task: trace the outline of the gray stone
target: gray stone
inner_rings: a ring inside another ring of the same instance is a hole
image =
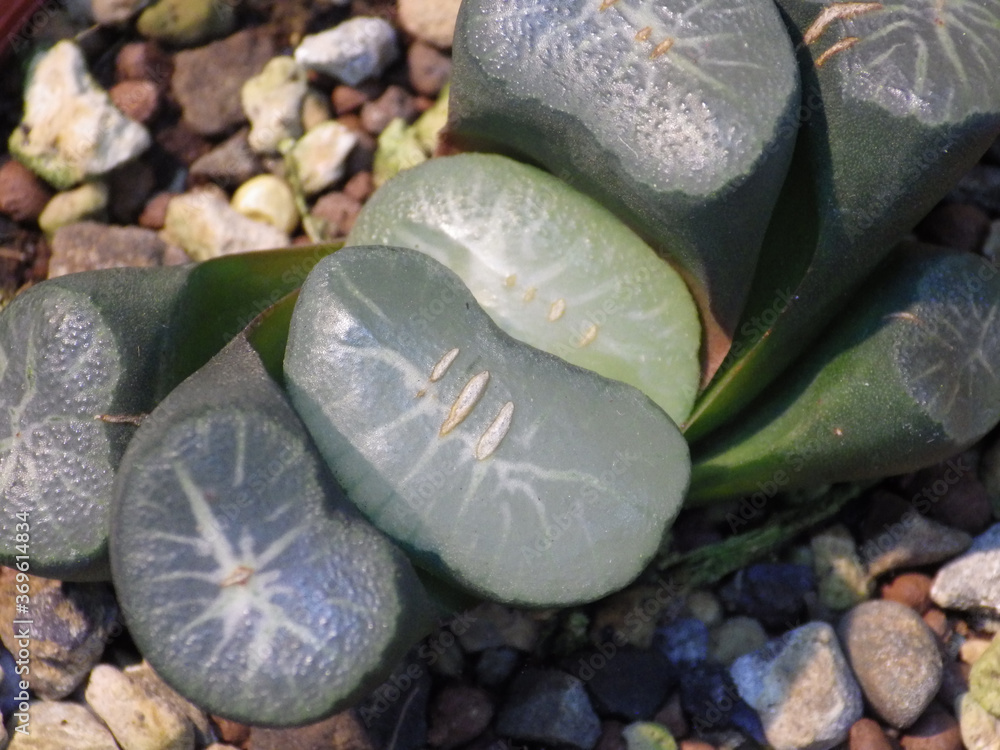
[[[136,266],[145,267],[162,265],[168,245],[153,231],[132,226],[123,227],[85,221],[60,228],[51,241],[52,253],[49,263],[49,278],[86,270]]]
[[[869,598],[873,588],[873,580],[866,572],[862,564],[853,538],[847,528],[841,525],[837,525],[814,536],[810,544],[813,555],[813,565],[818,584],[819,599],[822,603],[833,610],[845,610]]]
[[[524,652],[531,652],[535,647],[539,634],[539,625],[524,612],[495,603],[484,603],[467,612],[462,618],[468,626],[460,632],[455,630],[461,645],[466,652],[473,653],[496,647],[508,646]]]
[[[815,622],[796,628],[763,648],[740,657],[731,665],[730,672],[741,696],[760,716],[768,742],[777,750],[828,750],[847,739],[851,725],[863,715],[863,703],[860,688],[853,678],[832,627],[826,623]]]
[[[554,670],[528,670],[520,675],[512,685],[508,698],[501,709],[496,727],[497,734],[517,741],[536,742],[590,750],[596,744],[601,732],[600,722],[589,701],[582,681],[566,673]]]
[[[768,639],[766,632],[760,622],[754,618],[746,616],[735,616],[728,619],[710,631],[709,654],[715,660],[723,664],[730,664],[739,657],[761,648],[767,643]]]
[[[276,52],[273,38],[263,30],[248,29],[234,34],[222,40],[191,50],[180,51],[174,58],[174,72],[171,78],[171,90],[182,110],[184,123],[201,135],[219,135],[244,123],[246,118],[241,104],[241,90],[246,81],[260,72]]]
[[[295,59],[306,68],[328,74],[351,86],[356,86],[365,79],[378,77],[399,55],[395,32],[390,24],[381,18],[367,17],[355,17],[319,34],[305,37],[295,51]]]
[[[71,693],[84,679],[100,658],[108,640],[117,627],[118,608],[110,588],[105,584],[73,584],[29,576],[31,620],[31,687],[36,696],[51,700],[62,699]],[[15,650],[20,626],[12,625],[15,618],[13,589],[14,574],[0,576],[0,637],[8,649]]]
[[[38,61],[29,80],[25,97],[24,121],[12,133],[9,142],[10,151],[31,170],[59,189],[67,189],[90,177],[100,176],[144,152],[151,143],[150,135],[143,126],[125,117],[112,103],[108,95],[90,76],[80,47],[69,41],[60,41]]]
[[[91,0],[91,13],[95,22],[101,25],[115,25],[127,22],[139,9],[144,4],[144,0]]]
[[[955,714],[958,716],[962,740],[967,750],[996,750],[1000,745],[1000,719],[994,716],[979,704],[970,693],[963,693],[955,702]]]
[[[193,750],[195,745],[193,727],[185,718],[156,696],[143,690],[141,686],[115,667],[108,664],[98,664],[91,672],[84,694],[84,698],[96,715],[104,721],[123,750]]]
[[[973,540],[964,532],[938,523],[910,510],[877,537],[866,542],[862,547],[861,554],[866,563],[869,576],[875,578],[889,571],[937,563],[951,558],[967,549]]]
[[[31,703],[29,734],[13,731],[8,750],[120,750],[109,730],[85,707],[76,703],[41,701]]]
[[[207,715],[199,708],[175,691],[163,681],[147,662],[143,661],[139,664],[126,667],[124,673],[145,692],[156,697],[168,705],[179,715],[184,716],[194,729],[196,746],[201,747],[209,744],[217,735]]]
[[[236,132],[222,143],[192,163],[189,174],[196,181],[211,181],[223,187],[234,188],[264,171],[259,158],[249,146],[248,139],[249,129],[243,128]]]
[[[898,728],[906,728],[918,718],[936,694],[942,682],[943,670],[942,658],[934,634],[915,611],[902,604],[887,600],[875,600],[860,604],[844,615],[838,626],[838,634],[861,689],[874,710],[888,723]]]
[[[931,598],[941,608],[978,611],[996,616],[1000,614],[1000,524],[995,524],[973,540],[972,544],[964,554],[940,568],[935,577],[931,590]]]
[[[292,57],[280,56],[270,60],[259,74],[250,78],[241,88],[241,100],[243,108],[251,124],[248,140],[251,149],[260,154],[277,154],[279,144],[286,139],[297,139],[303,132],[301,114],[302,104],[308,88],[305,71]]]
[[[709,634],[706,625],[700,620],[693,618],[678,618],[658,628],[654,637],[654,644],[670,663],[677,665],[687,663],[702,661],[708,657]]]
[[[183,248],[191,258],[199,261],[234,253],[289,246],[290,242],[288,235],[272,226],[244,216],[231,207],[225,198],[212,191],[199,190],[174,197],[168,207],[163,231],[169,240]]]

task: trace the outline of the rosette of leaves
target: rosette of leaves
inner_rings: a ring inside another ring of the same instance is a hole
[[[300,421],[245,335],[239,337],[162,401],[138,431],[123,460],[117,483],[112,521],[111,558],[115,588],[132,638],[155,670],[182,695],[214,714],[254,725],[289,726],[313,722],[351,705],[382,681],[408,648],[429,630],[431,609],[420,583],[405,557],[352,509],[328,471]]]
[[[799,77],[792,46],[776,7],[768,0],[672,0],[663,3],[650,0],[466,0],[461,7],[455,38],[449,126],[459,144],[513,152],[538,163],[611,209],[685,273],[702,313],[710,372],[725,353],[743,307],[767,223],[794,149],[794,114],[799,104]]]
[[[890,263],[873,276],[849,306],[849,312],[826,334],[822,343],[794,366],[733,427],[717,432],[697,450],[690,499],[695,502],[755,492],[761,487],[779,484],[786,490],[841,481],[870,479],[908,472],[948,458],[976,442],[1000,420],[1000,273],[982,257],[917,245],[901,249]]]
[[[609,211],[556,178],[536,168],[497,155],[465,154],[431,160],[400,174],[375,193],[362,210],[347,241],[348,245],[382,244],[408,247],[424,252],[455,271],[497,325],[513,337],[574,364],[640,388],[679,424],[686,418],[694,402],[700,378],[700,326],[695,306],[681,277]]]
[[[31,525],[31,568],[37,574],[65,580],[107,579],[110,573],[107,562],[108,516],[115,470],[136,426],[166,392],[209,359],[262,310],[298,286],[315,263],[335,246],[262,252],[218,258],[201,264],[171,268],[113,269],[69,275],[44,282],[22,293],[0,313],[0,492],[6,512],[0,522],[0,562],[11,563],[17,553],[14,525],[18,513]]]
[[[743,409],[812,342],[888,252],[978,159],[1000,132],[1000,4],[997,0],[942,2],[927,0],[893,3],[778,0],[799,56],[803,89],[795,157],[766,236],[746,310],[726,361],[697,405],[685,432],[691,440],[699,439]]]
[[[319,262],[304,284],[290,327],[285,369],[288,392],[337,479],[364,514],[431,572],[479,596],[522,605],[555,606],[597,599],[631,582],[651,559],[684,498],[689,470],[687,445],[669,417],[637,389],[582,369],[511,338],[493,323],[458,277],[429,256],[413,250],[368,246],[347,248]]]

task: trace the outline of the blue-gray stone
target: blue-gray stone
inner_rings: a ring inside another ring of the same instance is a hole
[[[601,732],[600,722],[593,709],[582,681],[562,671],[530,669],[516,679],[500,712],[496,728],[498,734],[516,741],[533,742],[591,750],[596,744]]]

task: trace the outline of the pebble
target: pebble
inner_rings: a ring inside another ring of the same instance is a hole
[[[964,663],[945,659],[941,688],[938,693],[937,699],[948,705],[953,705],[958,698],[969,690],[969,678],[971,671],[971,666]]]
[[[291,243],[287,234],[270,225],[245,217],[230,206],[226,198],[213,192],[200,190],[183,194],[173,198],[168,206],[163,230],[168,240],[182,247],[191,258],[198,261],[239,252],[285,247]]]
[[[9,141],[10,151],[32,171],[57,188],[67,189],[88,178],[102,175],[144,152],[151,143],[150,135],[143,126],[124,116],[90,75],[80,48],[70,41],[60,41],[39,59],[27,85],[24,117],[21,125],[14,130]]]
[[[970,693],[964,693],[956,701],[956,713],[959,718],[960,731],[962,740],[967,750],[996,750],[1000,745],[1000,720],[980,705]]]
[[[881,587],[881,597],[886,600],[895,601],[908,607],[922,615],[930,608],[932,604],[930,594],[932,580],[929,576],[919,573],[904,573],[896,576],[890,581]]]
[[[306,68],[329,75],[351,86],[356,86],[366,79],[379,77],[382,73],[399,55],[395,31],[387,21],[373,17],[355,17],[319,34],[306,36],[295,50],[295,59]]]
[[[168,54],[155,42],[144,40],[124,44],[119,51],[115,60],[115,80],[119,82],[131,80],[153,82],[161,92],[166,88],[173,71],[173,58]]]
[[[213,716],[212,720],[217,730],[218,738],[223,742],[240,747],[247,746],[252,729],[247,725],[238,723],[221,717]]]
[[[357,172],[348,179],[343,188],[343,193],[356,200],[363,202],[374,192],[374,185],[372,176],[370,172]]]
[[[933,501],[928,513],[929,517],[945,525],[973,534],[979,534],[992,523],[992,511],[987,487],[977,477],[976,465],[978,460],[968,454],[963,454],[947,462],[930,467],[917,473],[912,486],[921,488],[921,497],[926,500],[928,495]]]
[[[140,8],[144,4],[144,0],[90,0],[90,8],[92,17],[97,24],[105,26],[112,26],[126,23]]]
[[[132,224],[141,212],[146,202],[156,188],[157,182],[156,170],[149,160],[134,160],[111,172],[106,179],[109,194],[108,201],[108,213],[111,221],[120,224]]]
[[[932,600],[942,608],[979,611],[1000,616],[1000,524],[996,524],[974,539],[972,544],[964,554],[941,567],[935,576],[931,592]]]
[[[76,188],[57,193],[48,203],[38,218],[39,227],[47,236],[51,236],[60,229],[77,222],[89,219],[105,219],[109,193],[107,185],[102,181],[84,182]]]
[[[111,101],[126,117],[143,124],[149,124],[157,115],[160,105],[159,90],[154,82],[143,80],[127,80],[118,83],[111,87],[108,92]]]
[[[412,650],[411,656],[399,662],[389,677],[374,693],[375,701],[367,712],[364,707],[355,712],[363,722],[372,746],[360,750],[425,750],[428,729],[427,718],[432,679],[427,669],[412,657]],[[282,745],[276,746],[272,750],[292,750]],[[320,746],[324,750],[329,747],[328,743]],[[339,750],[339,746],[335,741],[334,746]],[[452,628],[460,627],[453,623]]]
[[[330,747],[339,750],[375,750],[375,746],[370,740],[361,720],[351,711],[346,711],[315,723],[301,727],[286,729],[272,729],[260,727],[253,727],[250,732],[248,750],[325,750]],[[405,745],[401,742],[397,744],[397,750],[402,750]]]
[[[138,219],[137,224],[141,227],[149,229],[158,230],[163,228],[169,203],[177,194],[165,191],[156,194],[149,199]]]
[[[980,705],[996,716],[1000,716],[1000,638],[994,638],[989,648],[984,651],[972,666],[970,675],[969,686],[970,693]]]
[[[664,727],[654,722],[635,722],[625,727],[622,734],[626,742],[627,750],[677,750],[677,743],[672,734]]]
[[[183,121],[199,134],[209,136],[221,135],[246,122],[241,100],[241,90],[245,82],[259,73],[275,54],[275,45],[270,35],[262,30],[248,29],[231,35],[225,39],[195,49],[180,51],[174,58],[175,69],[171,79],[171,92],[182,109]]]
[[[18,222],[29,222],[36,221],[53,194],[47,186],[27,168],[12,158],[0,166],[0,212]]]
[[[371,87],[357,88],[341,84],[334,87],[331,96],[331,101],[336,117],[359,111],[362,105],[374,98]]]
[[[315,195],[332,185],[344,176],[347,158],[358,141],[357,135],[339,122],[331,120],[318,125],[301,137],[292,149],[291,154],[302,190],[307,195]]]
[[[676,737],[686,736],[690,732],[690,727],[684,714],[679,691],[674,691],[653,717],[653,721],[661,724],[665,727]]]
[[[196,132],[182,120],[174,124],[156,130],[155,140],[165,152],[175,158],[181,165],[188,166],[212,150],[212,143]]]
[[[896,750],[879,724],[871,718],[861,718],[851,726],[849,734],[849,750]]]
[[[0,717],[10,718],[17,709],[19,703],[18,696],[20,690],[19,683],[23,677],[17,674],[18,667],[13,654],[0,642]]]
[[[622,734],[624,726],[621,722],[614,720],[604,720],[601,725],[601,734],[595,746],[594,750],[627,750],[626,741]],[[496,748],[496,750],[506,750],[506,748]]]
[[[496,647],[482,651],[475,668],[477,682],[481,685],[492,688],[498,687],[509,679],[520,663],[522,654],[515,649],[507,647]]]
[[[877,492],[873,497],[873,512],[865,522],[867,532],[861,548],[861,556],[865,563],[870,576],[877,577],[887,572],[903,568],[916,567],[941,562],[963,552],[971,543],[971,537],[964,532],[938,523],[923,516],[902,498],[885,492]]]
[[[849,611],[840,621],[838,631],[846,655],[864,695],[878,715],[891,725],[900,728],[908,726],[915,721],[931,701],[941,685],[943,664],[934,633],[913,610],[899,603],[885,600],[875,600],[860,604]]]
[[[683,606],[683,599],[680,595],[680,586],[670,581],[663,581],[660,586],[634,586],[618,592],[604,599],[594,615],[590,628],[589,637],[595,645],[607,642],[630,645],[642,649],[651,649],[658,621],[676,616]]]
[[[1000,220],[995,220],[991,222],[990,227],[982,247],[982,255],[995,265],[1000,261]],[[988,472],[984,471],[983,479],[987,484],[992,499],[996,499],[996,468],[994,464],[992,467],[992,477],[990,477]],[[994,443],[992,447],[994,452],[993,460],[995,463],[996,457],[996,448],[998,444]]]
[[[915,723],[900,736],[900,744],[904,750],[964,750],[958,720],[936,702],[931,704]]]
[[[524,652],[532,652],[539,638],[539,623],[523,611],[495,603],[487,602],[477,606],[466,613],[467,625],[461,632],[455,631],[461,645],[467,653],[475,653],[490,648],[505,646]]]
[[[867,574],[861,562],[854,539],[848,529],[842,525],[838,525],[814,535],[809,543],[813,554],[813,568],[817,579],[819,598],[823,605],[835,611],[845,610],[869,598],[873,588],[873,581]]]
[[[49,263],[49,277],[52,278],[86,270],[135,266],[146,267],[162,265],[167,245],[154,231],[132,226],[114,226],[96,222],[85,221],[69,225],[58,230],[52,238],[51,247],[52,253]]]
[[[862,716],[863,706],[861,691],[854,679],[837,641],[836,633],[829,624],[816,622],[796,628],[759,650],[740,657],[731,665],[730,672],[740,695],[759,714],[769,743],[777,750],[828,750],[846,739],[852,725]]]
[[[13,732],[8,750],[119,750],[119,746],[106,726],[81,704],[43,700],[31,703],[30,712],[30,733]]]
[[[975,252],[980,248],[988,230],[990,222],[989,217],[981,208],[973,205],[958,203],[950,203],[937,206],[923,219],[916,229],[922,240],[938,245],[968,252]]]
[[[251,149],[260,154],[276,154],[281,142],[287,139],[296,139],[304,133],[301,118],[302,103],[308,90],[305,70],[290,56],[279,56],[270,60],[259,74],[248,79],[241,89],[241,100],[244,111],[251,124],[248,140]]]
[[[124,672],[132,682],[136,684],[145,692],[156,697],[159,701],[171,707],[175,713],[186,718],[194,729],[195,741],[198,747],[209,744],[216,736],[215,730],[206,714],[199,708],[183,697],[166,684],[147,662],[143,661],[138,664],[131,665],[125,668]]]
[[[709,643],[709,632],[705,623],[698,619],[692,618],[679,618],[657,628],[654,638],[654,645],[666,658],[672,664],[678,666],[688,663],[704,661],[708,657]]]
[[[328,99],[319,92],[314,89],[309,89],[302,101],[301,116],[302,126],[305,133],[332,118],[332,113]]]
[[[448,750],[471,741],[480,735],[489,725],[494,715],[493,701],[488,692],[477,688],[464,686],[450,686],[443,689],[431,703],[428,736],[428,745]]]
[[[959,649],[959,657],[961,661],[969,665],[973,665],[987,650],[993,641],[984,638],[970,637],[964,640]]]
[[[84,693],[84,699],[97,716],[108,726],[117,741],[123,748],[149,750],[193,750],[195,746],[193,727],[185,718],[155,696],[148,693],[117,668],[109,664],[98,664],[91,672]]]
[[[759,563],[740,570],[719,592],[728,608],[755,618],[767,627],[783,628],[796,621],[805,607],[805,594],[815,590],[815,580],[811,569],[807,566],[781,563]]]
[[[963,176],[956,187],[949,195],[949,199],[961,203],[973,203],[994,216],[1000,215],[1000,167],[983,164],[976,164]]]
[[[374,182],[377,187],[382,185],[401,171],[411,168],[427,160],[428,156],[413,128],[408,127],[403,119],[395,119],[378,135],[378,146],[372,167]]]
[[[231,200],[231,206],[240,213],[249,218],[269,224],[287,234],[291,234],[299,224],[299,215],[292,189],[286,181],[274,175],[263,174],[252,178],[240,186],[235,192]]]
[[[159,0],[144,10],[137,20],[136,29],[142,36],[172,45],[185,47],[198,45],[228,35],[235,26],[236,18],[235,10],[236,4],[222,0],[210,2],[203,0]]]
[[[398,0],[399,23],[411,35],[438,48],[446,49],[451,47],[461,0]]]
[[[583,681],[598,713],[602,716],[629,720],[650,719],[663,704],[677,681],[677,676],[668,661],[657,652],[640,650],[628,647],[620,648],[609,642],[598,649],[592,649],[573,655],[567,662],[567,670]]]
[[[742,699],[728,668],[710,661],[686,668],[680,678],[680,694],[682,707],[689,716],[696,734],[702,735],[732,728],[737,729],[761,743],[766,741],[760,716]]]
[[[408,122],[417,116],[418,112],[413,96],[400,86],[390,85],[378,98],[363,105],[360,112],[361,122],[365,130],[371,134],[376,136],[383,131],[388,124],[397,118],[401,118]]]
[[[263,172],[263,167],[260,160],[250,147],[248,141],[249,128],[242,128],[210,151],[196,159],[190,166],[189,174],[192,181],[196,183],[209,181],[226,188],[235,188]]]
[[[529,669],[520,675],[514,682],[507,698],[500,710],[496,728],[497,734],[519,741],[568,746],[582,750],[592,750],[601,734],[600,722],[591,705],[583,684],[579,679],[562,671]]]
[[[693,617],[700,620],[709,628],[719,625],[723,620],[723,607],[719,599],[711,591],[704,589],[696,589],[686,597],[685,606],[688,613]]]
[[[769,641],[765,630],[758,620],[747,616],[733,616],[711,630],[709,644],[709,656],[716,661],[725,665],[729,665],[737,658],[763,647]]]
[[[425,96],[436,97],[451,78],[452,63],[451,58],[443,54],[433,47],[419,40],[409,46],[407,53],[407,70],[410,84],[417,93]]]

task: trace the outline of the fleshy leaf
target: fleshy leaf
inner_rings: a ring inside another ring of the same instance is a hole
[[[696,308],[681,277],[629,229],[600,205],[538,169],[498,156],[468,154],[436,159],[405,172],[377,191],[361,212],[348,239],[347,245],[383,244],[407,247],[424,252],[455,271],[494,321],[511,336],[582,367],[633,385],[648,395],[678,423],[686,419],[698,388],[700,331]]]
[[[801,127],[792,167],[765,241],[746,311],[727,359],[696,406],[685,433],[695,441],[738,413],[802,352],[892,248],[982,154],[1000,131],[1000,0],[902,3],[832,3],[815,0],[778,0],[800,45],[803,91]]]
[[[348,707],[385,678],[394,665],[429,626],[430,607],[407,559],[349,506],[284,395],[244,337],[240,337],[174,391],[156,409],[139,430],[123,460],[116,489],[111,542],[111,558],[115,586],[131,635],[147,660],[178,692],[208,711],[240,722],[273,726],[304,725]]]
[[[529,157],[606,205],[685,272],[703,314],[710,368],[724,353],[741,312],[769,216],[785,175],[794,145],[793,113],[799,102],[799,84],[793,49],[775,6],[767,0],[577,0],[555,3],[544,0],[467,0],[462,4],[455,36],[450,128],[460,143],[508,150]]]
[[[189,269],[151,269],[117,269],[76,274],[41,283],[21,294],[0,314],[0,495],[4,511],[0,524],[0,561],[10,565],[18,551],[15,545],[16,513],[26,514],[31,529],[30,564],[34,573],[54,578],[84,580],[107,578],[107,531],[114,472],[139,419],[152,408],[158,358],[170,311]]]
[[[848,315],[829,332],[822,344],[785,374],[736,425],[713,436],[696,455],[691,494],[693,502],[757,491],[774,485],[786,489],[833,482],[874,478],[911,471],[952,456],[985,435],[1000,418],[1000,274],[981,257],[934,248],[907,249],[877,274],[851,302]]]
[[[420,564],[480,595],[515,604],[550,606],[596,599],[629,583],[650,560],[682,501],[688,478],[688,448],[668,416],[635,388],[579,368],[515,340],[496,327],[457,276],[432,258],[416,251],[382,247],[352,247],[321,261],[305,282],[292,321],[284,370],[291,399],[350,498],[375,524],[405,547]]]

